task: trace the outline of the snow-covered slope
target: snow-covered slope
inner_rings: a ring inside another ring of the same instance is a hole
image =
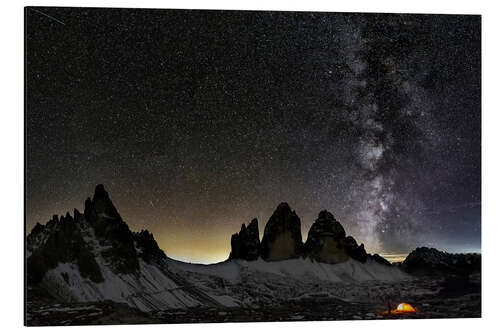
[[[189,264],[169,259],[170,266],[182,271],[186,271],[200,274],[217,276],[233,283],[237,283],[242,281],[242,274],[271,274],[278,277],[303,281],[325,281],[335,283],[350,283],[374,281],[394,282],[412,278],[407,274],[395,267],[382,265],[374,261],[370,260],[364,263],[351,259],[345,262],[337,264],[327,264],[313,261],[309,259],[298,258],[294,259],[279,261],[267,262],[261,259],[255,261],[235,260],[227,261],[220,263],[208,265],[196,264]]]
[[[109,260],[104,255],[111,245],[102,245],[95,236],[93,230],[83,218],[77,225],[98,265],[103,278],[101,282],[95,282],[88,278],[82,276],[77,264],[73,262],[60,263],[54,268],[47,271],[40,284],[53,295],[67,301],[76,301],[80,302],[109,300],[126,303],[143,311],[147,311],[174,308],[183,308],[204,305],[219,305],[217,301],[198,291],[193,291],[194,287],[167,270],[160,262],[148,263],[139,258],[139,269],[136,273],[124,274],[117,274]],[[141,252],[141,248],[136,248],[137,252]]]
[[[100,301],[109,300],[126,303],[141,310],[146,311],[158,309],[181,308],[203,304],[187,293],[153,265],[149,265],[141,261],[140,266],[141,274],[136,276],[131,274],[123,275],[114,274],[109,269],[103,268],[104,282],[96,283],[81,277],[75,265],[67,263],[58,265],[55,269],[49,271],[44,278],[42,284],[64,299],[81,302],[90,301]]]
[[[225,298],[221,302],[193,286],[186,280],[167,269],[166,256],[158,246],[152,235],[146,230],[136,233],[131,232],[127,225],[121,218],[101,184],[96,189],[93,199],[86,199],[84,215],[75,210],[73,217],[69,213],[62,217],[55,216],[45,225],[37,224],[27,238],[27,276],[29,285],[43,288],[48,293],[64,301],[91,302],[108,300],[127,304],[143,311],[159,310],[200,306],[222,306],[229,303]]]
[[[308,259],[294,259],[281,261],[267,262],[260,259],[255,261],[233,260],[210,265],[192,264],[166,259],[169,269],[197,286],[200,290],[214,297],[227,296],[230,300],[226,305],[231,307],[231,303],[252,307],[264,305],[277,305],[304,297],[333,297],[349,301],[364,301],[378,297],[382,299],[395,284],[403,284],[413,278],[397,268],[388,266],[369,260],[365,263],[353,260],[338,264],[327,264],[315,262]]]

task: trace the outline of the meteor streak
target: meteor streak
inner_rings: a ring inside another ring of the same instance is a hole
[[[50,19],[51,19],[63,25],[65,25],[65,23],[47,14],[35,9],[30,8],[31,10],[40,14],[49,18]]]

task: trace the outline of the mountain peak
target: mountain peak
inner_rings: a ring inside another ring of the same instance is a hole
[[[322,210],[318,215],[318,219],[324,219],[331,220],[335,220],[335,218],[332,213],[327,210]]]
[[[346,234],[344,229],[340,223],[334,218],[333,214],[326,210],[322,210],[318,215],[318,217],[311,227],[308,233],[308,237],[304,246],[305,253],[315,260],[328,263],[337,263],[346,261],[350,257],[344,246],[344,241]]]
[[[335,218],[333,214],[326,210],[322,210],[318,215],[318,217],[315,222],[310,229],[309,234],[313,233],[324,234],[328,233],[332,235],[335,239],[340,240],[338,239],[343,239],[346,235],[345,231],[343,227]]]
[[[94,209],[98,217],[103,217],[109,219],[121,219],[121,218],[118,212],[105,189],[103,184],[98,184],[95,189],[94,195],[91,202]]]
[[[97,198],[102,197],[107,197],[108,195],[108,194],[105,189],[103,184],[98,184],[95,189],[94,196],[94,201],[97,196]]]
[[[300,257],[302,251],[302,246],[301,223],[300,219],[295,212],[291,210],[290,206],[286,202],[282,202],[278,206],[266,224],[261,244],[261,254],[263,259],[269,261],[282,260]]]
[[[94,229],[95,234],[97,238],[105,240],[112,244],[112,249],[108,251],[108,256],[121,259],[116,260],[117,266],[117,270],[123,273],[130,273],[138,270],[139,266],[134,245],[133,234],[121,217],[111,200],[103,185],[99,183],[96,187],[92,201],[89,197],[85,202],[85,208],[84,212],[85,218]]]
[[[455,274],[461,275],[468,274],[482,270],[481,269],[481,255],[477,254],[467,253],[457,254],[444,252],[434,248],[420,247],[411,252],[402,263],[402,268],[408,273],[419,275]]]
[[[141,230],[140,232],[134,233],[134,238],[140,251],[138,252],[138,256],[144,260],[149,263],[154,260],[158,260],[165,259],[166,257],[165,253],[160,249],[155,239],[154,238],[153,234],[147,230]]]
[[[256,260],[260,255],[260,245],[258,225],[258,221],[255,217],[248,225],[248,227],[243,224],[242,225],[239,233],[233,234],[231,238],[231,252],[229,258],[233,259]]]
[[[292,212],[292,211],[288,203],[287,202],[283,202],[279,204],[275,210],[275,214],[276,212],[285,213]]]

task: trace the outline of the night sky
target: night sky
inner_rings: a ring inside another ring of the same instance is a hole
[[[26,13],[26,220],[28,233],[36,222],[45,223],[52,215],[83,208],[85,198],[92,195],[96,184],[103,183],[120,213],[132,230],[149,229],[168,256],[193,262],[215,262],[228,258],[231,234],[254,217],[258,217],[260,232],[278,204],[286,200],[301,218],[303,239],[321,209],[328,209],[368,251],[394,255],[407,253],[417,246],[430,246],[453,252],[481,251],[481,20],[479,16],[433,15],[392,15],[328,13],[55,8],[27,8]]]

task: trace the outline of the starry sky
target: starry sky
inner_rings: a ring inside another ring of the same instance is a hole
[[[280,202],[287,201],[301,218],[303,241],[320,210],[328,209],[367,250],[391,256],[407,253],[417,246],[430,246],[453,252],[481,251],[481,16],[468,15],[411,15],[293,12],[164,10],[30,7],[26,9],[26,220],[28,233],[36,222],[45,223],[52,215],[83,208],[85,198],[92,195],[96,184],[103,183],[120,213],[132,230],[149,229],[168,256],[186,261],[209,263],[227,259],[230,249],[230,236],[253,218],[258,217],[261,236],[267,220]]]

